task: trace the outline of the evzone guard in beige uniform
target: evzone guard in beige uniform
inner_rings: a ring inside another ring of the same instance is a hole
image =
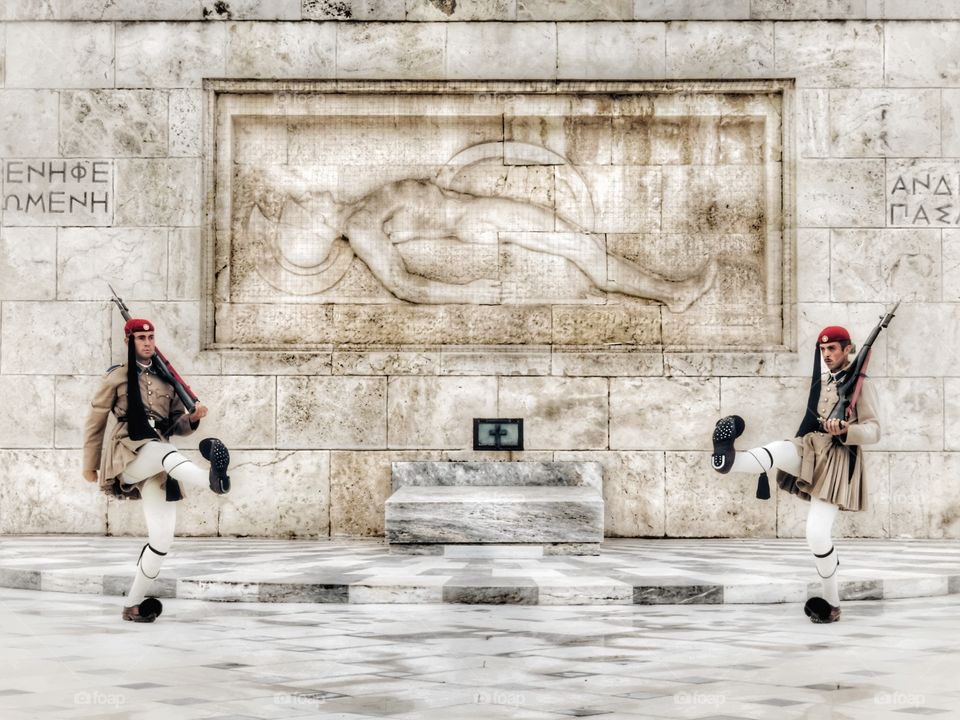
[[[162,611],[160,600],[146,596],[174,539],[177,500],[182,498],[180,486],[209,489],[218,494],[229,492],[230,484],[227,473],[229,454],[222,442],[212,437],[202,440],[198,449],[211,466],[204,470],[183,455],[169,440],[172,435],[188,435],[194,432],[208,409],[199,403],[189,415],[171,384],[158,374],[153,322],[142,319],[130,319],[124,326],[124,341],[128,347],[128,363],[109,369],[93,399],[84,432],[83,477],[90,482],[98,482],[101,490],[110,496],[142,500],[149,540],[143,547],[137,562],[137,572],[122,610],[122,619],[137,622],[153,622]],[[111,415],[114,421],[107,435]]]
[[[806,525],[806,539],[822,582],[823,596],[809,599],[803,609],[813,623],[834,623],[840,616],[838,581],[839,560],[831,537],[834,520],[840,510],[859,511],[866,509],[867,501],[862,446],[877,443],[881,435],[876,391],[869,379],[863,376],[858,398],[852,411],[845,419],[834,417],[840,394],[837,389],[850,381],[852,370],[850,356],[855,350],[847,330],[837,325],[822,329],[818,337],[817,353],[806,414],[795,439],[774,442],[746,451],[735,451],[734,440],[744,432],[744,419],[735,415],[719,419],[713,433],[714,453],[712,457],[712,467],[719,473],[738,472],[762,473],[758,498],[770,497],[765,474],[776,468],[778,487],[810,502]],[[829,372],[821,374],[820,358]]]

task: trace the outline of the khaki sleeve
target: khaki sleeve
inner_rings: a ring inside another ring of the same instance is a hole
[[[844,443],[848,445],[869,445],[879,442],[881,435],[879,412],[879,402],[875,387],[870,379],[865,379],[862,386],[860,396],[856,406],[857,416],[857,421],[849,426]]]
[[[97,471],[100,466],[104,434],[108,418],[116,399],[117,379],[115,370],[106,375],[91,402],[84,428],[83,459],[83,471]]]
[[[193,433],[199,426],[199,422],[195,424],[191,423],[182,401],[178,395],[174,392],[174,397],[171,408],[171,418],[176,418],[176,420],[171,426],[171,435],[187,436]]]

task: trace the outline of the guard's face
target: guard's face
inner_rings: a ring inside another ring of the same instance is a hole
[[[137,359],[144,363],[149,362],[154,355],[156,350],[155,345],[154,332],[135,332],[131,336],[134,342],[134,348]],[[129,343],[129,337],[124,340]]]
[[[841,346],[840,342],[832,342],[819,344],[821,356],[829,371],[835,373],[842,369],[847,365],[849,356],[852,349],[852,345]]]

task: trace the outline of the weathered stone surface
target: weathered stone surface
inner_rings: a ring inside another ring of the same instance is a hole
[[[605,166],[586,166],[579,170],[592,190],[597,209],[593,229],[597,232],[655,232],[661,229],[660,213],[663,200],[661,193],[661,175],[666,175],[661,169],[628,165],[609,165]]]
[[[728,166],[713,168],[709,177],[697,166],[668,167],[663,167],[663,217],[660,229],[667,233],[684,233],[717,235],[754,234],[766,228],[768,209],[762,191],[766,172],[761,166]]]
[[[943,302],[960,302],[960,230],[942,230],[942,264]]]
[[[662,537],[665,531],[664,488],[664,455],[660,452],[574,452],[558,451],[555,455],[557,460],[564,461],[571,460],[600,462],[603,468],[604,534],[608,537]]]
[[[605,352],[601,351],[585,352],[571,352],[557,351],[550,355],[551,369],[549,374],[564,376],[599,376],[606,377],[627,376],[631,377],[644,376],[659,376],[664,374],[663,355],[659,353],[639,352]]]
[[[555,79],[557,75],[557,40],[555,23],[514,23],[493,23],[454,24],[447,27],[446,79]]]
[[[724,0],[720,2],[713,0],[635,0],[633,19],[641,20],[745,20],[750,18],[750,0]]]
[[[941,243],[939,230],[850,230],[836,229],[832,231],[831,276],[831,298],[835,301],[875,301],[890,303],[900,300],[907,302],[938,302],[941,297]]]
[[[754,353],[741,351],[737,352],[667,352],[663,354],[664,375],[680,377],[774,376],[795,374],[800,375],[809,375],[809,368],[794,373],[795,355],[785,353]]]
[[[660,309],[655,306],[642,306],[632,303],[628,305],[612,305],[593,307],[582,307],[559,305],[553,306],[553,343],[560,345],[588,345],[592,344],[615,345],[654,345],[660,343]]]
[[[359,452],[331,451],[330,480],[331,501],[330,506],[330,524],[331,536],[382,536],[384,532],[384,507],[386,500],[392,493],[391,480],[391,463],[396,461],[441,460],[440,453],[426,451],[408,452],[394,450],[389,452]]]
[[[97,374],[109,367],[109,320],[102,303],[50,302],[3,302],[0,341],[0,371],[4,374]],[[57,328],[56,332],[37,333],[36,328]],[[22,338],[29,338],[29,342],[22,342]]]
[[[774,23],[701,22],[669,22],[666,32],[666,76],[673,78],[689,78],[770,77],[774,67]]]
[[[58,298],[62,300],[101,300],[110,295],[106,283],[110,283],[126,301],[144,301],[165,297],[167,285],[167,232],[165,228],[65,228],[60,231],[57,266],[58,282]]]
[[[407,21],[429,22],[458,21],[509,21],[517,19],[517,0],[460,0],[453,2],[430,0],[406,0],[405,17]]]
[[[874,379],[880,403],[879,411],[882,435],[880,442],[872,447],[878,450],[899,451],[925,451],[942,450],[944,442],[944,400],[942,379],[925,377],[911,378],[892,377]],[[904,432],[902,428],[910,428],[909,432]]]
[[[796,77],[798,87],[878,87],[883,85],[884,50],[883,31],[879,23],[863,22],[828,23],[823,22],[776,22],[774,36],[776,51],[775,73],[778,77]]]
[[[387,406],[388,446],[392,448],[411,449],[420,447],[465,449],[472,446],[473,418],[484,417],[497,417],[497,383],[495,378],[449,377],[390,377],[387,386],[388,399]]]
[[[628,24],[597,22],[584,23],[565,23],[558,25],[558,78],[563,79],[614,79],[659,78],[664,77],[665,70],[664,57],[665,29],[663,24]]]
[[[797,109],[798,124],[797,128],[799,156],[805,158],[825,158],[830,156],[831,145],[829,107],[830,91],[823,89],[804,89],[797,93]]]
[[[940,90],[831,90],[830,96],[829,118],[832,156],[837,157],[914,157],[939,156],[941,151]]]
[[[65,92],[61,93],[60,123],[60,151],[67,156],[90,156],[153,157],[167,154],[168,142],[168,97],[166,92],[148,90],[97,90]]]
[[[6,87],[43,88],[93,88],[112,87],[114,78],[114,29],[112,24],[106,23],[77,24],[75,23],[17,23],[14,32],[7,32],[5,80]]]
[[[9,227],[0,229],[0,300],[51,300],[55,298],[57,283],[56,254],[56,229],[43,227],[27,228],[14,228]]]
[[[506,487],[521,486],[588,486],[598,491],[602,490],[603,475],[601,464],[592,461],[518,462],[478,461],[450,462],[396,462],[392,464],[392,486],[394,490],[409,486],[427,487],[434,486]]]
[[[960,19],[960,7],[951,0],[929,0],[923,3],[917,3],[910,0],[883,0],[882,17],[890,19],[908,20],[927,19],[937,20]]]
[[[710,432],[719,415],[720,383],[715,379],[679,378],[649,378],[614,379],[610,380],[610,449],[651,450],[655,449],[678,450],[709,449]]]
[[[301,20],[301,0],[274,0],[267,2],[260,0],[232,0],[228,3],[214,0],[202,0],[202,19],[210,20]]]
[[[445,26],[441,24],[394,24],[371,23],[341,26],[337,30],[336,74],[338,78],[386,78],[397,79],[408,78],[427,79],[444,77],[444,69],[446,38]]]
[[[83,448],[84,425],[88,415],[92,398],[102,382],[107,368],[103,367],[97,375],[79,375],[59,376],[55,378],[55,391],[54,395],[55,409],[54,445],[58,448]]]
[[[329,533],[330,488],[329,483],[329,453],[321,451],[241,451],[232,454],[230,470],[232,487],[221,508],[219,522],[219,534],[243,536],[325,538]]]
[[[308,353],[261,351],[251,351],[233,352],[225,351],[220,354],[222,358],[224,373],[240,375],[301,375],[306,376],[331,374],[331,354],[327,352]]]
[[[140,23],[117,24],[116,47],[116,87],[148,87],[199,88],[203,77],[224,77],[225,71],[226,23]]]
[[[559,21],[594,20],[630,20],[633,16],[633,0],[516,0],[516,20],[521,21],[554,20]]]
[[[405,0],[302,0],[302,19],[307,20],[346,20],[369,21],[396,21],[405,19]]]
[[[831,226],[884,226],[884,162],[880,160],[800,160],[797,164],[797,217],[800,225],[816,227]]]
[[[710,468],[709,453],[667,452],[666,457],[665,488],[665,529],[668,537],[774,537],[776,533],[776,503],[760,502],[755,499],[756,477],[739,473],[720,476]]]
[[[945,413],[944,422],[944,450],[960,450],[960,404],[953,402],[947,402],[944,409]],[[956,398],[960,389],[960,380],[953,378],[943,378],[944,398]]]
[[[282,448],[326,449],[385,448],[387,439],[386,408],[387,383],[385,378],[339,377],[277,377],[277,444]]]
[[[155,5],[145,5],[134,0],[62,0],[53,3],[40,0],[36,4],[41,7],[46,6],[54,18],[65,20],[94,21],[133,20],[198,20],[202,19],[200,3],[196,0],[166,0]],[[35,19],[46,19],[41,16]]]
[[[756,20],[815,20],[860,19],[866,16],[866,0],[751,0],[750,7],[750,18]]]
[[[960,23],[955,21],[911,22],[890,21],[883,25],[884,41],[884,85],[907,87],[957,87],[960,83],[960,46],[955,42]]]
[[[228,76],[248,78],[317,78],[334,77],[336,70],[337,29],[336,23],[244,23],[229,23],[226,38],[226,70]]]
[[[955,348],[960,344],[960,306],[950,303],[916,303],[901,306],[894,321],[895,327],[887,338],[887,364],[886,373],[892,377],[918,377],[922,378],[955,377],[960,373],[954,353],[949,352],[917,352],[916,348],[930,348],[931,341],[935,339],[937,348]]]
[[[169,92],[169,156],[174,157],[195,157],[201,155],[202,103],[202,96],[200,90],[174,89]]]
[[[931,452],[927,453],[893,453],[890,463],[891,512],[891,537],[960,538],[960,488],[955,480],[960,472],[960,454],[954,453]]]
[[[167,259],[168,257],[167,298],[171,300],[196,301],[201,300],[201,270],[202,262],[201,233],[199,228],[170,228],[168,237]]]
[[[483,351],[474,351],[454,349],[444,350],[439,354],[439,367],[435,370],[442,375],[492,375],[496,376],[517,375],[550,375],[551,355],[549,348],[538,350],[534,347],[524,346],[522,348],[494,349]]]
[[[118,160],[116,167],[116,225],[156,226],[160,225],[191,226],[200,225],[201,214],[200,161],[192,158],[172,158],[144,160]]]
[[[57,135],[58,93],[46,90],[0,90],[0,154],[3,158],[20,157],[51,157],[59,154]]]
[[[79,450],[0,450],[0,462],[5,469],[4,482],[0,483],[0,533],[20,534],[67,533],[87,533],[104,534],[106,527],[106,498],[95,485],[84,481],[80,475],[81,460]]]
[[[0,394],[7,409],[4,413],[0,414],[0,448],[45,448],[53,446],[54,417],[54,378],[49,376],[13,375],[2,375],[0,379]]]
[[[230,448],[271,448],[276,446],[277,409],[277,391],[275,378],[267,376],[234,376],[222,375],[217,377],[197,376],[189,380],[191,387],[209,409],[209,414],[202,420],[200,434],[190,439],[194,442],[205,436],[220,438]]]
[[[331,371],[333,375],[438,375],[440,359],[439,353],[426,351],[422,352],[410,351],[361,351],[357,352],[333,352]]]
[[[797,299],[801,302],[822,302],[831,298],[831,275],[830,271],[831,257],[831,235],[829,230],[802,228],[797,230]]]
[[[498,417],[524,418],[524,448],[534,449],[590,450],[607,448],[608,404],[608,381],[604,378],[537,378],[505,377],[500,379]]]

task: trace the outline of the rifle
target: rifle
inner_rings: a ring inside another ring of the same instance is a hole
[[[188,413],[193,413],[199,399],[169,361],[157,348],[155,354],[157,361],[155,365],[159,375],[167,382],[172,385],[175,391],[180,398]],[[112,300],[117,306],[126,322],[132,317],[123,301],[108,282],[113,297]]]
[[[893,309],[880,317],[880,321],[863,344],[846,376],[838,385],[838,400],[827,419],[838,419],[847,422],[852,415],[859,398],[869,362],[873,344],[882,330],[888,327],[901,301],[897,301]]]

